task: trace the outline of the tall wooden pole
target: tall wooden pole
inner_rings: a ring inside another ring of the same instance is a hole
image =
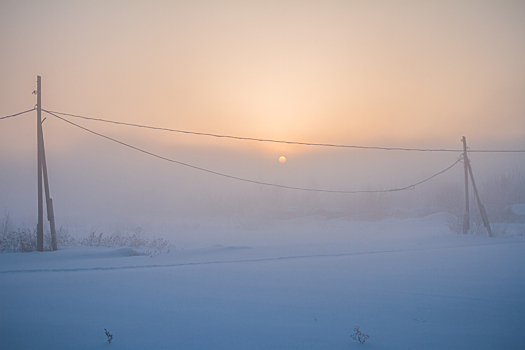
[[[41,103],[41,77],[37,76],[37,142],[37,164],[38,204],[38,213],[37,236],[37,251],[43,252],[43,207],[42,184],[42,136]]]
[[[463,151],[464,149],[463,156],[464,164],[465,198],[465,211],[463,219],[463,234],[467,234],[470,229],[470,219],[469,206],[468,175],[468,162],[469,164],[467,153],[466,137],[464,135],[462,139],[463,145]]]
[[[41,134],[40,138],[42,143],[41,146],[42,166],[44,183],[44,187],[46,198],[46,205],[47,217],[50,224],[52,250],[55,251],[58,249],[57,245],[56,232],[52,199],[50,195],[47,170],[44,142],[43,133],[42,127],[40,128]]]
[[[484,225],[487,230],[490,237],[493,237],[493,235],[484,206],[481,202],[477,189],[474,179],[472,169],[470,163],[471,162],[467,162],[469,172],[475,194],[482,219]]]

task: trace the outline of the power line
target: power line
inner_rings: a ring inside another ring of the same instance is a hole
[[[432,149],[410,148],[388,147],[367,146],[321,143],[298,142],[294,141],[279,140],[245,137],[198,132],[175,129],[165,128],[129,123],[115,121],[97,118],[93,118],[84,116],[51,111],[45,111],[47,112],[51,112],[56,114],[89,120],[121,125],[157,130],[187,134],[220,138],[227,138],[231,139],[264,142],[298,145],[311,146],[334,147],[343,148],[366,149],[378,150],[397,151],[408,151],[431,152],[463,152],[459,149]]]
[[[476,150],[468,149],[468,153],[525,153],[525,150],[482,150]]]
[[[46,112],[51,112],[56,114],[89,120],[127,126],[172,132],[220,138],[226,138],[240,140],[277,143],[297,145],[331,147],[343,148],[366,149],[376,150],[399,151],[437,152],[464,152],[460,149],[440,149],[418,148],[386,147],[372,146],[350,145],[323,143],[315,143],[268,139],[245,137],[198,132],[183,130],[159,127],[115,121],[97,118],[93,118],[84,116],[46,110]],[[469,150],[469,152],[484,153],[525,153],[525,150]]]
[[[31,111],[35,110],[35,107],[29,110],[25,111],[15,114],[2,117],[0,117],[0,121],[1,120],[17,116],[27,113]]]
[[[454,163],[445,169],[419,182],[402,188],[397,188],[385,190],[362,190],[354,191],[332,190],[306,188],[281,185],[252,180],[226,174],[199,167],[162,156],[123,142],[99,133],[79,125],[59,116],[53,112],[42,110],[47,113],[54,116],[59,119],[90,133],[109,140],[135,150],[157,158],[205,172],[224,177],[245,182],[274,187],[312,192],[335,193],[347,194],[368,193],[382,193],[395,192],[414,189],[417,186],[432,179],[433,178],[444,173],[461,161],[461,157],[457,159]]]
[[[88,117],[59,112],[49,111],[42,109],[44,111],[48,113],[53,113],[82,119],[102,122],[134,127],[173,132],[203,136],[207,136],[219,138],[225,138],[241,140],[276,143],[310,146],[332,147],[343,148],[366,149],[375,150],[398,151],[438,152],[463,152],[461,149],[440,149],[418,148],[386,147],[335,144],[323,143],[316,143],[289,141],[283,140],[266,139],[217,134],[197,132],[182,130],[158,127],[129,123],[108,120]],[[469,149],[468,153],[525,153],[525,150],[488,150],[484,149],[478,150]],[[35,108],[15,114],[2,117],[0,119],[1,120],[13,117],[35,110]]]

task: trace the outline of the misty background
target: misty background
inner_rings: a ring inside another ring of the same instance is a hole
[[[525,149],[525,65],[525,5],[520,2],[316,2],[125,2],[1,1],[0,12],[0,116],[16,113],[35,106],[36,75],[41,75],[43,109],[105,119],[177,129],[258,138],[385,147],[462,149],[461,136],[465,136],[471,149]],[[304,192],[239,182],[157,159],[88,133],[43,112],[46,157],[57,226],[82,227],[86,232],[103,226],[110,229],[142,227],[155,233],[164,231],[175,236],[182,226],[225,221],[234,227],[258,228],[279,220],[314,215],[362,220],[421,216],[444,210],[461,216],[463,197],[463,163],[411,191],[386,194],[333,194]],[[210,138],[69,119],[95,131],[168,158],[229,175],[280,185],[344,191],[401,188],[422,180],[452,165],[461,153],[382,151],[288,145]],[[36,111],[0,122],[0,209],[10,213],[19,226],[36,227]],[[508,205],[525,203],[524,153],[471,153],[474,175],[490,219],[504,221]],[[288,159],[283,165],[278,160],[280,155]]]

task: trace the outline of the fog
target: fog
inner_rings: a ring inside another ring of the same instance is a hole
[[[74,2],[3,1],[0,6],[0,117],[30,109],[35,103],[36,75],[41,76],[43,109],[116,121],[206,133],[278,140],[385,147],[461,149],[461,136],[466,136],[470,149],[525,149],[524,55],[525,51],[524,5],[520,2],[404,3],[370,2],[238,2]],[[58,225],[83,226],[87,232],[97,227],[149,227],[153,235],[164,225],[186,222],[223,221],[256,228],[289,218],[313,215],[346,217],[351,220],[379,220],[393,216],[419,216],[462,206],[458,196],[452,206],[439,199],[445,191],[461,194],[463,181],[462,164],[412,190],[385,194],[344,194],[300,191],[244,182],[159,159],[89,133],[45,113],[44,134],[51,193]],[[165,158],[222,174],[275,185],[339,191],[383,190],[407,187],[443,170],[459,159],[460,152],[406,152],[306,146],[227,139],[134,128],[65,117],[87,128]],[[0,209],[11,215],[20,226],[36,226],[36,111],[0,122]],[[499,176],[523,173],[523,153],[471,153],[472,167],[481,192]],[[521,193],[522,183],[518,182],[515,193]],[[280,164],[280,155],[288,159]]]
[[[366,347],[375,349],[522,349],[525,342],[525,75],[525,1],[378,1],[96,0],[0,0],[0,347],[15,349],[103,349],[110,343],[112,349],[354,349]],[[37,110],[37,77],[42,78],[40,91],[47,170],[56,226],[55,238],[44,211],[44,238],[37,234]],[[462,137],[466,137],[473,176],[490,224],[486,226],[469,178],[469,231],[466,225],[465,176]],[[349,145],[361,147],[332,147],[297,143]]]
[[[88,231],[98,227],[125,228],[147,227],[153,235],[162,227],[180,223],[219,222],[256,228],[264,227],[280,220],[321,214],[325,218],[344,217],[350,220],[376,221],[394,216],[418,217],[441,211],[454,210],[462,205],[464,173],[463,164],[459,163],[448,171],[412,189],[389,193],[335,193],[311,192],[250,183],[220,176],[157,158],[86,132],[48,115],[44,125],[47,164],[51,195],[54,202],[57,225],[82,226]],[[261,142],[220,139],[171,133],[172,143],[155,140],[154,135],[165,131],[138,130],[123,125],[104,129],[104,134],[163,157],[224,174],[269,184],[336,191],[384,190],[402,188],[423,180],[445,169],[457,160],[461,152],[420,152],[369,150],[305,146],[288,146],[270,145],[275,148],[269,152]],[[34,111],[15,120],[6,120],[3,125],[0,203],[4,212],[9,212],[18,224],[28,227],[36,226],[36,156]],[[482,199],[489,200],[483,192],[493,179],[512,173],[524,174],[523,156],[519,154],[470,153],[472,166]],[[427,144],[422,147],[449,148],[461,149],[460,136],[455,137],[455,143]],[[510,149],[524,148],[523,140],[505,140],[504,147]],[[451,203],[442,198],[445,191],[455,193],[455,202]],[[95,122],[81,124],[98,131],[104,128]],[[495,145],[473,141],[477,150]],[[287,157],[285,164],[277,161],[281,154]],[[524,187],[522,182],[516,185],[523,192]],[[64,143],[79,140],[65,147]],[[411,144],[390,146],[416,146]]]

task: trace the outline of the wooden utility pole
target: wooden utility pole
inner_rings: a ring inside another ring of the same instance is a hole
[[[46,205],[47,217],[50,224],[51,238],[52,250],[54,251],[58,249],[57,245],[56,232],[54,217],[54,212],[53,208],[52,199],[50,196],[47,169],[45,154],[44,140],[43,135],[43,131],[41,127],[41,138],[42,145],[41,143],[42,166],[44,183],[44,187],[46,198]]]
[[[470,229],[470,223],[469,202],[468,179],[468,160],[467,151],[466,138],[464,135],[462,139],[463,145],[463,150],[464,150],[463,154],[464,166],[465,188],[465,211],[463,219],[463,234],[467,234]]]
[[[471,166],[469,161],[467,159],[467,164],[474,191],[477,201],[480,212],[483,222],[484,225],[487,230],[490,237],[494,237],[493,236],[487,214],[483,205],[481,202],[475,183]]]
[[[56,230],[55,226],[53,205],[50,196],[46,161],[45,154],[43,134],[41,112],[41,77],[37,75],[37,88],[36,92],[37,96],[37,140],[38,158],[37,162],[38,180],[38,213],[37,236],[37,251],[43,251],[43,201],[42,180],[43,180],[46,198],[46,208],[48,220],[50,223],[52,250],[57,250]]]
[[[37,251],[43,252],[43,207],[42,184],[42,147],[43,143],[42,136],[41,104],[41,77],[37,75],[37,88],[36,92],[37,96],[37,170],[38,212],[37,237]]]
[[[468,174],[470,177],[476,198],[477,202],[484,225],[487,230],[490,237],[493,237],[493,235],[484,206],[481,202],[477,189],[474,178],[470,162],[467,153],[466,138],[463,136],[462,140],[463,144],[463,151],[464,149],[463,157],[465,169],[465,195],[466,207],[464,219],[463,224],[463,234],[467,233],[470,228],[469,217],[469,208],[468,185]]]

